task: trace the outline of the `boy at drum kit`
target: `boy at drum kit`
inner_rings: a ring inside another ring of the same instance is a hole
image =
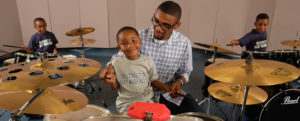
[[[256,20],[254,24],[256,29],[252,29],[252,31],[248,33],[240,39],[238,40],[232,40],[230,44],[233,46],[240,45],[241,47],[246,46],[246,51],[266,51],[267,45],[267,33],[266,31],[269,25],[269,19],[268,15],[264,13],[261,13],[257,15]]]
[[[22,49],[22,50],[26,51],[26,52],[31,54],[35,52],[45,52],[57,54],[58,53],[56,45],[58,42],[55,36],[52,32],[47,31],[47,24],[44,18],[38,17],[39,18],[35,18],[33,22],[34,23],[34,27],[37,31],[38,32],[33,35],[32,36],[28,45],[28,47],[24,46],[23,44]]]
[[[108,81],[104,80],[104,82],[111,86],[114,89],[118,89],[118,95],[116,103],[117,108],[120,113],[126,113],[130,105],[131,105],[135,102],[154,102],[153,98],[154,94],[152,86],[167,92],[170,92],[170,88],[166,85],[162,83],[158,80],[158,76],[155,65],[152,58],[139,54],[141,47],[142,42],[136,29],[127,26],[120,29],[117,34],[117,40],[118,46],[117,46],[120,51],[124,53],[124,55],[115,58],[112,62],[117,79],[113,81]]]

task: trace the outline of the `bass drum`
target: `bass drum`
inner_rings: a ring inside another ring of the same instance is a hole
[[[300,119],[299,111],[300,107],[299,98],[300,100],[300,90],[298,89],[288,89],[290,90],[286,90],[275,95],[265,104],[260,114],[259,121],[299,121]]]
[[[196,117],[202,119],[204,121],[225,121],[220,118],[212,115],[211,115],[203,113],[195,112],[189,112],[180,114],[179,115],[183,116],[187,116]]]

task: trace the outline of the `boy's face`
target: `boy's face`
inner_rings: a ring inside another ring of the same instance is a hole
[[[255,23],[255,25],[257,32],[261,33],[265,32],[267,28],[269,25],[269,20],[267,19],[258,19]]]
[[[173,30],[178,28],[179,27],[181,23],[178,21],[176,17],[163,12],[161,10],[157,9],[154,15],[151,20],[153,25],[154,25],[154,38],[161,40],[167,40],[170,36],[171,35]]]
[[[35,21],[35,25],[34,28],[36,29],[39,34],[44,34],[46,31],[47,23],[46,25],[45,21],[37,20],[39,21]]]
[[[141,46],[141,40],[137,34],[132,30],[126,30],[122,32],[118,35],[118,47],[125,55],[128,59],[133,60],[138,59],[139,57],[139,53]]]

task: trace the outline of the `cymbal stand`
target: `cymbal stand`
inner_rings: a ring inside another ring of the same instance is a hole
[[[85,56],[84,45],[82,32],[83,32],[81,28],[81,26],[78,28],[78,32],[80,32],[80,37],[79,38],[81,41],[81,51],[80,52],[81,58],[85,58]]]
[[[197,104],[200,105],[206,101],[208,101],[208,104],[206,109],[206,113],[209,114],[210,112],[211,98],[211,96],[208,92],[208,97],[207,97]],[[217,51],[217,47],[214,47],[214,52],[212,58],[212,64],[216,63],[215,62]],[[212,78],[209,83],[209,85],[212,84],[213,80]]]
[[[244,98],[241,110],[240,119],[240,121],[243,121],[244,119],[245,112],[246,106],[245,108],[246,104],[248,93],[250,86],[248,85],[245,86]],[[253,56],[251,51],[250,50],[248,57],[245,59],[246,65],[251,66],[253,63]],[[249,71],[251,71],[250,69]]]
[[[43,89],[38,89],[37,93],[28,101],[19,109],[15,111],[11,114],[11,119],[8,121],[21,121],[21,119],[23,115],[24,110],[34,101],[37,97],[45,91],[45,88],[41,88]]]

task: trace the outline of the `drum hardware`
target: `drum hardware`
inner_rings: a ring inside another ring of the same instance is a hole
[[[83,42],[85,42],[83,38],[83,35],[93,32],[95,29],[91,27],[85,27],[81,28],[81,25],[80,27],[72,30],[68,32],[66,32],[66,35],[69,36],[79,36],[79,39],[81,42],[81,49],[80,54],[83,59],[85,57],[84,46],[85,43]],[[79,40],[74,40],[77,42]],[[73,41],[72,39],[71,41]],[[90,41],[91,43],[91,40]]]
[[[37,93],[28,101],[20,108],[12,112],[10,121],[21,121],[21,118],[23,115],[24,110],[41,94],[44,92],[45,88],[41,88],[43,89],[38,89]]]
[[[261,59],[254,60],[251,52],[250,51],[249,57],[244,60],[244,63],[242,59],[238,59],[230,61],[225,61],[221,63],[213,64],[210,65],[206,67],[204,71],[206,75],[215,80],[217,80],[223,82],[237,84],[241,85],[245,85],[245,89],[243,102],[240,116],[240,120],[242,121],[244,118],[246,101],[247,101],[248,92],[251,85],[272,85],[285,83],[293,80],[299,77],[300,73],[300,70],[299,70],[295,67],[291,65],[280,62],[275,61],[263,60],[259,60]],[[271,80],[273,81],[268,81]]]

